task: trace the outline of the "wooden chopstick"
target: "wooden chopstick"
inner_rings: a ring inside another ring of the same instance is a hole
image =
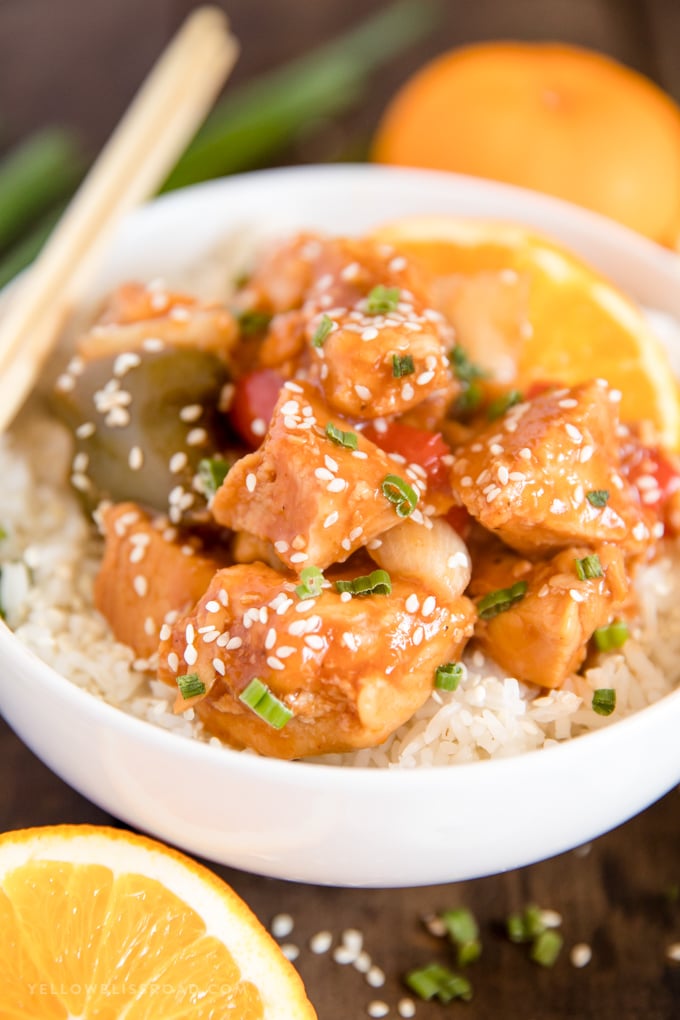
[[[97,255],[124,214],[157,190],[201,123],[232,68],[239,46],[229,31],[227,18],[219,8],[209,6],[193,11],[159,59],[74,198],[36,262],[14,288],[7,311],[0,323],[0,432],[9,424],[36,380],[64,322],[91,273]]]

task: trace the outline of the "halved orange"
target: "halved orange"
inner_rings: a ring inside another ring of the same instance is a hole
[[[473,358],[501,382],[525,388],[533,383],[558,382],[569,385],[601,377],[622,393],[621,414],[623,421],[650,421],[664,445],[674,448],[680,445],[680,401],[668,356],[640,309],[603,276],[561,246],[519,224],[445,216],[408,217],[380,228],[374,236],[410,257],[430,277],[434,302],[456,328],[459,342]]]
[[[158,842],[127,832],[101,827],[61,825],[6,833],[0,837],[0,1016],[5,1020],[93,1020],[180,1020],[203,1020],[231,1016],[246,1020],[315,1020],[316,1015],[305,994],[300,977],[267,932],[236,893],[209,870]]]

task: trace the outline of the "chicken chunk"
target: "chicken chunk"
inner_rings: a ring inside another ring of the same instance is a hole
[[[355,449],[329,437],[347,431],[347,423],[331,417],[311,385],[287,382],[281,393],[266,437],[258,450],[236,462],[213,499],[212,511],[218,523],[272,542],[279,557],[290,568],[298,572],[307,565],[324,567],[347,559],[352,552],[401,521],[396,504],[383,493],[383,484],[389,476],[401,477],[421,503],[427,484],[410,469],[396,464],[389,456],[359,433],[350,432]],[[424,521],[420,508],[416,505],[410,517],[417,522]]]
[[[580,666],[586,657],[588,644],[595,630],[608,623],[627,601],[629,590],[622,551],[614,544],[604,544],[594,551],[584,547],[564,549],[551,559],[534,564],[498,547],[474,559],[475,568],[468,594],[476,597],[480,618],[475,629],[475,638],[487,654],[511,675],[522,681],[548,688],[560,687]],[[502,592],[495,606],[487,607],[489,594]]]
[[[363,419],[403,413],[442,392],[456,392],[457,385],[450,369],[447,351],[454,345],[453,333],[440,313],[429,307],[422,280],[407,260],[390,248],[367,240],[310,238],[296,239],[288,248],[286,259],[280,251],[249,285],[253,300],[282,312],[274,318],[260,354],[264,367],[282,367],[285,374],[292,374],[291,364],[285,364],[292,354],[299,355],[298,366],[309,379],[320,386],[330,407],[344,415]],[[275,277],[282,259],[287,267],[285,277]]]
[[[117,640],[129,645],[138,657],[148,658],[157,651],[162,625],[190,608],[205,591],[216,570],[225,565],[225,555],[204,552],[197,537],[191,537],[168,525],[167,518],[151,516],[134,503],[127,502],[111,506],[101,514],[106,540],[104,556],[95,584],[94,595],[95,605],[108,621]]]
[[[644,520],[637,493],[619,472],[617,394],[599,382],[568,389],[552,390],[511,408],[500,421],[487,426],[457,449],[451,475],[454,492],[473,517],[517,551],[533,556],[578,543],[591,545],[607,541],[624,543],[628,551],[638,553],[650,539],[649,529]]]
[[[217,573],[194,610],[174,625],[170,636],[160,644],[159,678],[175,687],[179,674],[203,683],[206,693],[185,702],[180,692],[178,709],[192,705],[208,730],[234,746],[251,748],[262,754],[289,759],[376,745],[412,716],[431,693],[437,666],[457,658],[472,630],[474,615],[472,603],[463,596],[445,603],[416,582],[392,578],[390,594],[350,595],[325,584],[318,596],[300,599],[294,583],[263,564],[235,565]],[[239,698],[255,678],[293,715],[279,730],[264,720]]]

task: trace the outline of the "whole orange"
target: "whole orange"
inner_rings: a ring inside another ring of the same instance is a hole
[[[376,133],[373,155],[378,162],[449,170],[499,180],[553,194],[605,214],[658,241],[672,246],[680,233],[680,109],[667,94],[642,75],[598,53],[565,45],[492,42],[451,50],[428,64],[402,87],[388,107]]]

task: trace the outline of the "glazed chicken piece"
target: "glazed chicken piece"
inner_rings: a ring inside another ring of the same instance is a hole
[[[550,560],[533,564],[498,546],[492,546],[484,553],[473,557],[474,570],[468,593],[476,599],[480,617],[475,629],[475,637],[485,652],[509,674],[522,681],[548,688],[559,688],[580,666],[586,657],[588,644],[595,629],[608,623],[625,604],[630,592],[621,549],[613,544],[603,544],[594,551],[585,547],[574,547],[562,550]],[[489,598],[492,593],[499,593],[497,601]]]
[[[320,386],[330,407],[344,416],[367,419],[403,413],[442,391],[452,397],[458,387],[450,369],[447,353],[454,343],[453,334],[441,314],[430,307],[420,278],[405,258],[388,247],[367,240],[307,238],[290,244],[285,262],[303,263],[297,272],[289,267],[284,279],[286,302],[281,301],[282,280],[270,280],[271,294],[267,294],[268,265],[249,286],[258,300],[277,308],[298,298],[300,309],[275,317],[259,355],[263,367],[278,367],[295,356],[306,377]],[[294,365],[284,365],[283,374],[294,375]],[[269,265],[276,268],[282,256],[281,252]]]
[[[639,553],[650,540],[649,529],[644,520],[637,493],[620,474],[617,437],[618,415],[615,391],[610,391],[604,382],[596,382],[567,389],[551,390],[509,409],[502,419],[485,427],[457,449],[451,477],[455,494],[473,517],[517,551],[529,555],[540,555],[573,544],[623,543],[628,552]]]
[[[203,683],[206,693],[185,700],[179,688],[177,711],[192,705],[207,729],[235,747],[249,747],[264,755],[289,758],[343,751],[379,744],[418,709],[432,691],[436,668],[458,657],[473,628],[473,604],[463,596],[445,602],[419,584],[392,577],[391,594],[348,595],[326,584],[317,597],[299,598],[295,583],[263,564],[236,565],[218,572],[193,611],[178,621],[160,647],[159,679],[178,687],[178,676]],[[256,678],[292,715],[281,728],[275,728],[239,698]]]
[[[211,508],[216,521],[237,531],[246,531],[259,538],[269,540],[285,565],[298,572],[308,565],[322,567],[346,560],[352,552],[401,521],[396,505],[382,492],[385,479],[396,475],[409,485],[420,503],[427,484],[411,470],[395,463],[390,457],[340,419],[331,417],[311,385],[289,381],[284,385],[263,444],[255,452],[237,461],[214,497]],[[329,426],[334,435],[348,433],[356,449],[329,438]],[[419,523],[424,519],[417,505],[410,517]]]
[[[216,570],[226,565],[224,555],[208,553],[202,550],[200,540],[169,525],[166,517],[153,517],[132,502],[114,505],[102,511],[101,517],[106,539],[104,557],[95,583],[94,600],[96,607],[107,619],[117,640],[129,645],[138,657],[148,658],[157,651],[160,632],[164,623],[188,611],[205,591]]]
[[[86,360],[120,353],[127,354],[144,349],[157,350],[166,346],[174,348],[190,348],[214,354],[227,362],[239,336],[237,321],[228,309],[216,303],[202,303],[187,295],[169,291],[162,286],[126,283],[112,293],[98,320],[88,333],[78,339],[77,353]]]

